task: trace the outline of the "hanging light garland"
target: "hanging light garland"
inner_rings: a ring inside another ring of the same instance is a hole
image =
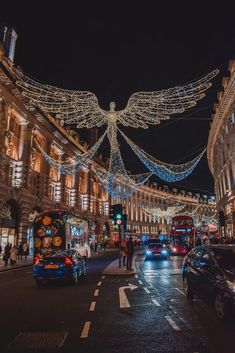
[[[139,158],[142,162],[152,173],[156,175],[160,178],[168,182],[175,182],[183,179],[190,175],[197,165],[202,157],[206,150],[205,149],[195,158],[191,161],[186,163],[177,165],[171,164],[166,163],[156,159],[144,151],[135,144],[119,129],[118,129],[121,134],[124,138],[133,151]]]
[[[48,155],[40,145],[35,136],[34,140],[37,147],[43,156],[51,166],[52,166],[63,174],[69,174],[77,172],[83,167],[87,168],[88,164],[89,164],[96,153],[99,147],[103,141],[106,135],[107,131],[107,129],[104,133],[94,145],[91,149],[82,154],[78,154],[77,156],[70,158],[65,161],[57,160]]]
[[[95,173],[102,184],[108,193],[110,195],[115,198],[125,199],[131,196],[135,192],[136,192],[138,188],[146,182],[151,175],[151,173],[140,174],[134,175],[126,175],[115,173],[117,174],[111,174],[109,171],[95,167],[92,164],[92,169]]]

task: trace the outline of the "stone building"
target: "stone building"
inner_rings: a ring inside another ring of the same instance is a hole
[[[57,119],[34,108],[30,103],[21,93],[15,82],[14,72],[12,68],[14,64],[14,47],[17,37],[14,30],[5,29],[3,41],[0,45],[0,243],[3,247],[7,242],[15,244],[24,239],[32,240],[32,223],[36,214],[41,211],[53,209],[61,209],[69,211],[83,219],[88,221],[90,234],[102,235],[108,220],[109,204],[119,202],[121,200],[112,200],[94,173],[87,169],[83,169],[75,174],[62,175],[47,162],[36,146],[35,140],[39,142],[45,152],[53,158],[59,160],[64,160],[75,155],[78,151],[85,152],[88,147],[86,143],[81,143],[79,135],[60,125]],[[154,207],[167,208],[168,202],[185,204],[189,211],[200,205],[202,211],[208,214],[213,214],[215,205],[213,201],[206,200],[187,192],[175,190],[171,192],[166,188],[143,186],[128,199],[124,203],[128,217],[128,231],[138,234],[144,233],[155,235],[160,232],[168,233],[169,227],[164,219],[150,219],[143,211],[143,207]],[[101,157],[95,157],[94,165],[107,167]]]
[[[224,236],[235,236],[235,61],[231,61],[229,64],[229,77],[224,77],[222,81],[223,91],[218,93],[218,103],[214,104],[215,112],[212,117],[211,127],[208,142],[207,154],[209,166],[214,179],[218,215],[221,211],[223,219],[221,224],[220,231]]]

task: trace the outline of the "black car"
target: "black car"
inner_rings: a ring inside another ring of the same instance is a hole
[[[57,251],[37,257],[37,258],[33,267],[33,274],[35,281],[37,285],[50,281],[61,280],[68,280],[74,284],[78,284],[78,278],[86,275],[86,267],[84,258],[75,250],[63,250],[61,251]]]
[[[213,303],[216,312],[219,319],[225,319],[230,314],[235,312],[235,245],[231,244],[232,245],[205,245],[199,246],[193,249],[185,256],[183,264],[183,281],[186,295],[191,298],[195,295]]]

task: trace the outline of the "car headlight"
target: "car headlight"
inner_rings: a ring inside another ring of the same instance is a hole
[[[147,249],[146,254],[150,255],[152,253],[150,252],[152,251],[148,250]]]
[[[235,294],[235,282],[233,281],[231,281],[227,280],[226,282],[230,290],[234,292]]]
[[[167,254],[167,249],[166,251],[165,249],[160,252],[165,255]]]

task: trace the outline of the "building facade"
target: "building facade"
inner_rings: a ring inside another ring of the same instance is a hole
[[[214,178],[218,214],[221,214],[220,231],[222,235],[228,237],[235,236],[235,61],[231,61],[229,64],[229,77],[225,77],[222,82],[223,91],[218,93],[218,102],[215,106],[215,112],[212,117],[211,129],[209,135],[207,153],[209,167]]]
[[[68,128],[62,127],[57,119],[34,108],[27,99],[21,93],[15,82],[14,71],[12,70],[14,57],[14,46],[17,36],[13,30],[13,45],[10,37],[5,35],[11,48],[10,52],[5,45],[0,44],[0,244],[3,248],[7,242],[16,244],[21,240],[32,240],[32,223],[36,214],[42,211],[53,209],[61,209],[69,211],[83,219],[88,221],[90,234],[101,235],[111,227],[107,227],[109,208],[109,204],[122,202],[128,217],[128,231],[132,233],[155,235],[161,232],[166,234],[169,230],[169,226],[165,220],[160,218],[154,219],[148,217],[142,207],[154,207],[167,208],[169,202],[185,204],[187,210],[191,211],[200,204],[201,210],[207,214],[212,215],[215,207],[215,203],[183,191],[170,192],[167,188],[159,188],[153,185],[143,186],[127,200],[112,200],[94,173],[90,170],[85,168],[74,174],[63,175],[50,165],[37,148],[37,142],[51,158],[62,161],[72,157],[79,151],[84,152],[88,150],[88,145],[80,141],[78,134]],[[94,159],[94,165],[106,166],[101,156]]]

